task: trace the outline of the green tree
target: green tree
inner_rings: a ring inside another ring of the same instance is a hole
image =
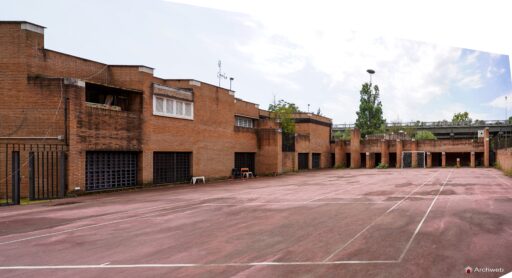
[[[341,140],[343,135],[341,132],[341,131],[338,130],[333,133],[333,138],[337,140]]]
[[[415,139],[418,140],[434,140],[438,138],[432,133],[433,132],[428,131],[417,131],[415,135]]]
[[[292,114],[295,113],[300,112],[299,108],[295,104],[287,102],[283,100],[279,100],[278,103],[270,104],[268,109],[271,113],[271,117],[279,122],[282,130],[285,133],[291,134],[295,133],[295,123],[293,117],[292,119]]]
[[[378,133],[382,131],[382,129],[385,125],[386,121],[383,117],[382,106],[380,99],[379,89],[377,85],[372,88],[370,83],[364,83],[360,92],[360,100],[359,111],[355,114],[357,114],[356,127],[360,129],[363,139],[366,135]]]
[[[452,123],[463,123],[467,122],[469,123],[473,120],[469,117],[469,113],[467,112],[461,112],[459,113],[455,113],[452,119]]]
[[[351,140],[351,129],[345,129],[342,135],[341,139],[344,140]]]

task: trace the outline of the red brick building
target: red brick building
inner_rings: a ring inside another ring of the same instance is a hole
[[[156,184],[188,181],[191,176],[204,176],[208,179],[225,178],[231,175],[233,168],[249,167],[256,175],[276,174],[303,169],[330,167],[333,163],[330,142],[331,122],[329,118],[303,113],[294,114],[297,131],[291,148],[283,151],[283,141],[280,129],[267,111],[260,109],[258,105],[236,98],[233,91],[192,79],[182,80],[160,78],[153,75],[153,68],[141,65],[109,65],[44,48],[44,27],[27,22],[0,22],[0,144],[16,146],[12,149],[20,153],[22,196],[29,194],[31,183],[53,185],[58,175],[56,166],[59,160],[51,151],[52,145],[66,150],[66,191],[94,191],[145,184]],[[42,179],[40,172],[48,174]]]

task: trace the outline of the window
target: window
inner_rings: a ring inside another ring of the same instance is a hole
[[[153,114],[155,115],[172,117],[188,119],[193,119],[193,103],[191,102],[178,100],[166,97],[158,96],[154,96],[153,101],[154,99],[154,105]]]
[[[235,116],[235,125],[240,127],[253,128],[254,126],[254,120],[250,118],[238,116]]]

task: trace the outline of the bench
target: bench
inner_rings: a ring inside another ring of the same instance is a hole
[[[205,183],[205,177],[203,176],[195,176],[197,177],[192,177],[191,182],[192,184],[196,184],[198,180],[202,180],[203,184]]]

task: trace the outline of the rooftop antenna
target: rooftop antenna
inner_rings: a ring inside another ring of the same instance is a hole
[[[222,73],[222,68],[221,70],[222,64],[221,60],[218,60],[218,66],[219,70],[217,76],[219,80],[219,85],[217,86],[221,87],[221,79],[226,79],[228,78],[226,74],[224,73]]]

